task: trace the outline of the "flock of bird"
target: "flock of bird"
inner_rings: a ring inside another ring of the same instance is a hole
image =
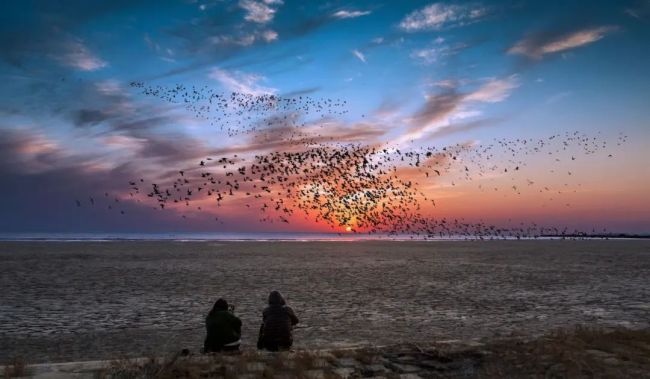
[[[305,126],[305,121],[301,122],[294,115],[310,115],[322,118],[339,116],[347,113],[347,100],[325,98],[321,99],[299,94],[292,96],[281,96],[273,94],[254,95],[246,93],[234,92],[227,94],[221,93],[207,86],[197,87],[193,86],[189,88],[181,84],[170,87],[161,85],[149,86],[141,82],[131,82],[130,86],[140,90],[140,94],[157,98],[173,104],[181,104],[196,117],[209,121],[210,125],[218,127],[232,137],[244,133],[253,133],[261,129],[278,125]],[[275,117],[266,117],[273,114]]]
[[[605,139],[576,131],[553,135],[543,139],[497,139],[487,144],[470,143],[439,147],[422,147],[405,150],[388,146],[335,143],[307,143],[300,139],[301,149],[272,152],[253,156],[234,156],[205,157],[189,167],[181,167],[161,173],[154,182],[139,178],[130,180],[126,199],[105,194],[103,206],[111,210],[121,201],[141,201],[160,211],[170,211],[185,219],[196,212],[207,212],[217,222],[223,223],[219,210],[222,206],[247,208],[258,212],[260,222],[290,223],[299,215],[316,223],[327,225],[335,231],[408,235],[423,238],[478,238],[482,239],[538,237],[548,235],[580,235],[581,231],[558,227],[547,227],[533,223],[511,223],[506,226],[455,218],[435,217],[436,200],[422,187],[428,184],[454,186],[462,182],[476,181],[480,191],[503,191],[499,186],[488,187],[491,178],[511,176],[512,181],[524,179],[503,192],[518,195],[528,188],[555,194],[560,190],[537,183],[525,174],[530,159],[533,155],[546,156],[554,162],[574,161],[585,156],[599,154],[609,146]],[[180,97],[188,106],[206,100],[215,107],[237,113],[244,121],[248,112],[272,112],[296,107],[306,112],[313,108],[322,111],[323,107],[345,105],[345,102],[305,98],[296,102],[271,95],[253,96],[240,94],[222,95],[206,90],[188,90],[180,85],[171,90],[132,83],[147,94],[173,101]],[[77,199],[77,206],[95,206],[98,200],[91,196],[88,203]],[[620,133],[616,142],[619,146],[628,139]],[[203,112],[201,107],[190,109]]]

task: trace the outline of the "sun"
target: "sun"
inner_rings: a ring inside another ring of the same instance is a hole
[[[352,231],[352,227],[350,226],[348,226],[344,229],[348,232],[351,232]]]

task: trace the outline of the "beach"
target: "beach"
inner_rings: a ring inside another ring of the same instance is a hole
[[[187,348],[198,352],[204,336],[203,319],[217,297],[227,298],[243,322],[242,347],[253,349],[268,293],[274,289],[282,292],[302,322],[295,331],[296,348],[339,348],[457,340],[478,342],[509,335],[539,335],[557,328],[581,324],[641,328],[650,327],[650,240],[548,240],[544,241],[361,241],[339,242],[270,241],[260,242],[204,241],[90,241],[58,242],[46,241],[0,242],[0,362],[19,355],[31,363],[108,359],[163,354]]]

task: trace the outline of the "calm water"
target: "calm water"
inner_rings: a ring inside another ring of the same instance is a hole
[[[31,362],[110,358],[176,351],[184,347],[196,351],[202,345],[204,316],[218,296],[228,298],[244,322],[243,343],[247,348],[253,347],[267,293],[275,288],[284,293],[302,321],[295,333],[297,347],[325,347],[452,339],[481,339],[511,333],[538,334],[557,327],[582,323],[649,327],[650,316],[650,241],[574,241],[408,242],[384,241],[337,242],[118,241],[108,242],[16,242],[0,242],[0,363],[15,355],[23,355]]]

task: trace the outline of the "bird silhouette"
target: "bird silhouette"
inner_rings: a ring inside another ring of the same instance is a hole
[[[126,180],[132,201],[144,202],[160,212],[173,212],[187,221],[189,212],[209,212],[215,222],[223,223],[223,219],[212,215],[226,202],[248,209],[258,210],[260,222],[289,224],[299,215],[338,232],[343,228],[353,233],[408,235],[427,238],[495,239],[500,238],[538,238],[545,235],[580,236],[580,231],[555,226],[549,227],[534,223],[499,225],[473,220],[435,216],[441,200],[432,198],[435,192],[425,190],[426,186],[470,186],[474,181],[478,192],[488,191],[505,196],[521,196],[535,192],[548,201],[556,201],[552,196],[563,195],[570,182],[565,182],[562,190],[533,179],[528,163],[534,157],[552,160],[553,166],[575,161],[579,153],[593,157],[609,147],[606,140],[577,131],[556,134],[543,138],[497,138],[482,144],[462,143],[438,147],[434,146],[408,147],[377,143],[369,144],[339,142],[299,130],[304,123],[290,114],[297,112],[323,118],[347,113],[347,101],[338,99],[318,99],[307,96],[285,97],[274,95],[222,94],[208,87],[164,86],[148,86],[140,81],[130,84],[144,95],[183,105],[198,117],[209,120],[232,136],[244,133],[254,135],[256,141],[270,140],[272,134],[286,136],[283,146],[291,146],[288,150],[262,152],[252,156],[220,156],[200,157],[194,166],[170,167],[155,175],[156,183],[143,178]],[[626,142],[627,136],[621,134],[616,141],[618,145]],[[287,132],[277,132],[278,125],[287,126]],[[572,166],[567,176],[577,176]],[[91,206],[96,201],[90,196]]]

